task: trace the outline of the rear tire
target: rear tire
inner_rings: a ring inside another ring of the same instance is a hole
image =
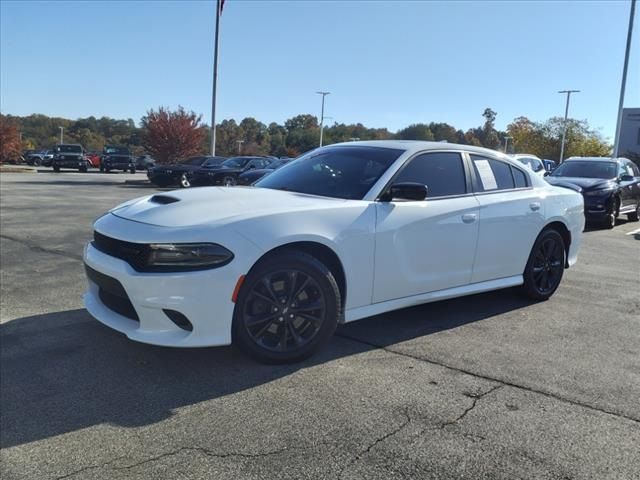
[[[253,267],[242,284],[234,311],[232,330],[233,341],[244,353],[261,362],[268,363],[289,363],[302,361],[312,355],[329,341],[335,330],[341,309],[341,296],[336,280],[328,268],[314,257],[303,252],[287,251],[266,258]]]
[[[229,176],[225,176],[221,182],[223,186],[227,186],[228,187],[237,185],[237,180],[235,177]]]
[[[186,174],[182,174],[181,178],[180,179],[180,187],[183,188],[187,188],[191,187],[191,184]]]
[[[135,174],[136,172],[136,168],[131,168],[130,171],[131,174]]]
[[[53,167],[53,171],[57,173],[61,172],[60,171],[60,167],[54,165]]]
[[[37,158],[33,160],[33,166],[41,166],[42,162],[40,159]]]
[[[524,283],[521,289],[525,295],[534,300],[541,301],[546,300],[551,297],[558,287],[562,279],[565,266],[566,254],[566,250],[563,238],[556,230],[548,228],[542,231],[536,240],[533,247],[523,274]]]
[[[104,173],[105,171],[105,169],[103,165],[100,165],[99,169],[101,173]]]
[[[87,173],[88,169],[87,166],[84,166],[79,168],[79,172],[86,173]]]

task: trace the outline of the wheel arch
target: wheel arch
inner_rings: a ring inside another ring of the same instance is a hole
[[[346,303],[347,287],[346,276],[343,264],[335,250],[323,243],[312,240],[302,240],[300,241],[292,241],[273,248],[264,253],[252,266],[247,275],[258,265],[267,258],[279,253],[286,251],[299,251],[314,257],[329,269],[335,279],[339,289],[341,297],[341,305],[344,313]]]
[[[571,243],[572,239],[571,232],[567,226],[562,221],[558,220],[554,220],[546,224],[539,234],[546,229],[552,229],[558,232],[562,236],[565,246],[565,268],[569,268],[569,255]]]

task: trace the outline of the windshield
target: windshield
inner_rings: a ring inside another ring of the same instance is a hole
[[[284,165],[290,161],[287,159],[278,159],[280,160],[275,160],[268,165],[268,168],[271,169],[276,169]]]
[[[276,189],[336,198],[351,199],[362,199],[380,177],[389,167],[404,151],[402,150],[374,147],[348,146],[328,147],[311,152],[284,166],[256,183],[256,187]]]
[[[558,166],[551,175],[555,177],[576,177],[591,178],[610,179],[616,177],[617,164],[613,162],[583,161],[568,161]]]
[[[226,160],[220,164],[224,167],[229,168],[244,168],[249,161],[253,159],[252,158],[246,157],[233,157],[235,158],[230,158]]]
[[[55,152],[70,153],[82,153],[82,147],[78,145],[59,145],[55,147]]]
[[[543,169],[544,169],[544,167],[542,163],[539,159],[531,157],[517,157],[517,160],[523,164],[524,164],[530,168],[535,172],[537,172]]]
[[[119,155],[129,155],[129,150],[125,147],[118,147],[106,146],[104,149],[104,153],[108,154]]]

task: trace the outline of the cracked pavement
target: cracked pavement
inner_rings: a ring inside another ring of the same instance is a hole
[[[3,174],[0,180],[0,248],[2,263],[0,282],[0,476],[4,479],[296,478],[547,479],[640,479],[640,423],[640,241],[628,234],[640,225],[623,221],[613,230],[586,231],[578,265],[568,270],[558,293],[547,303],[530,303],[511,289],[392,312],[341,327],[328,348],[315,358],[297,365],[267,366],[254,363],[231,347],[179,350],[137,344],[97,323],[82,308],[80,296],[85,287],[81,257],[82,245],[91,235],[91,221],[119,202],[155,191],[123,180],[144,178],[144,174],[55,174],[43,172],[36,174]]]

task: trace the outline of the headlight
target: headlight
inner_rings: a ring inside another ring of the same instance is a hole
[[[587,196],[606,196],[610,195],[613,191],[613,189],[600,189],[602,190],[597,190],[585,192],[584,195]]]
[[[147,267],[151,269],[168,270],[183,270],[213,268],[225,265],[233,259],[233,253],[220,245],[211,243],[187,243],[183,244],[149,244],[149,254],[147,258]]]

